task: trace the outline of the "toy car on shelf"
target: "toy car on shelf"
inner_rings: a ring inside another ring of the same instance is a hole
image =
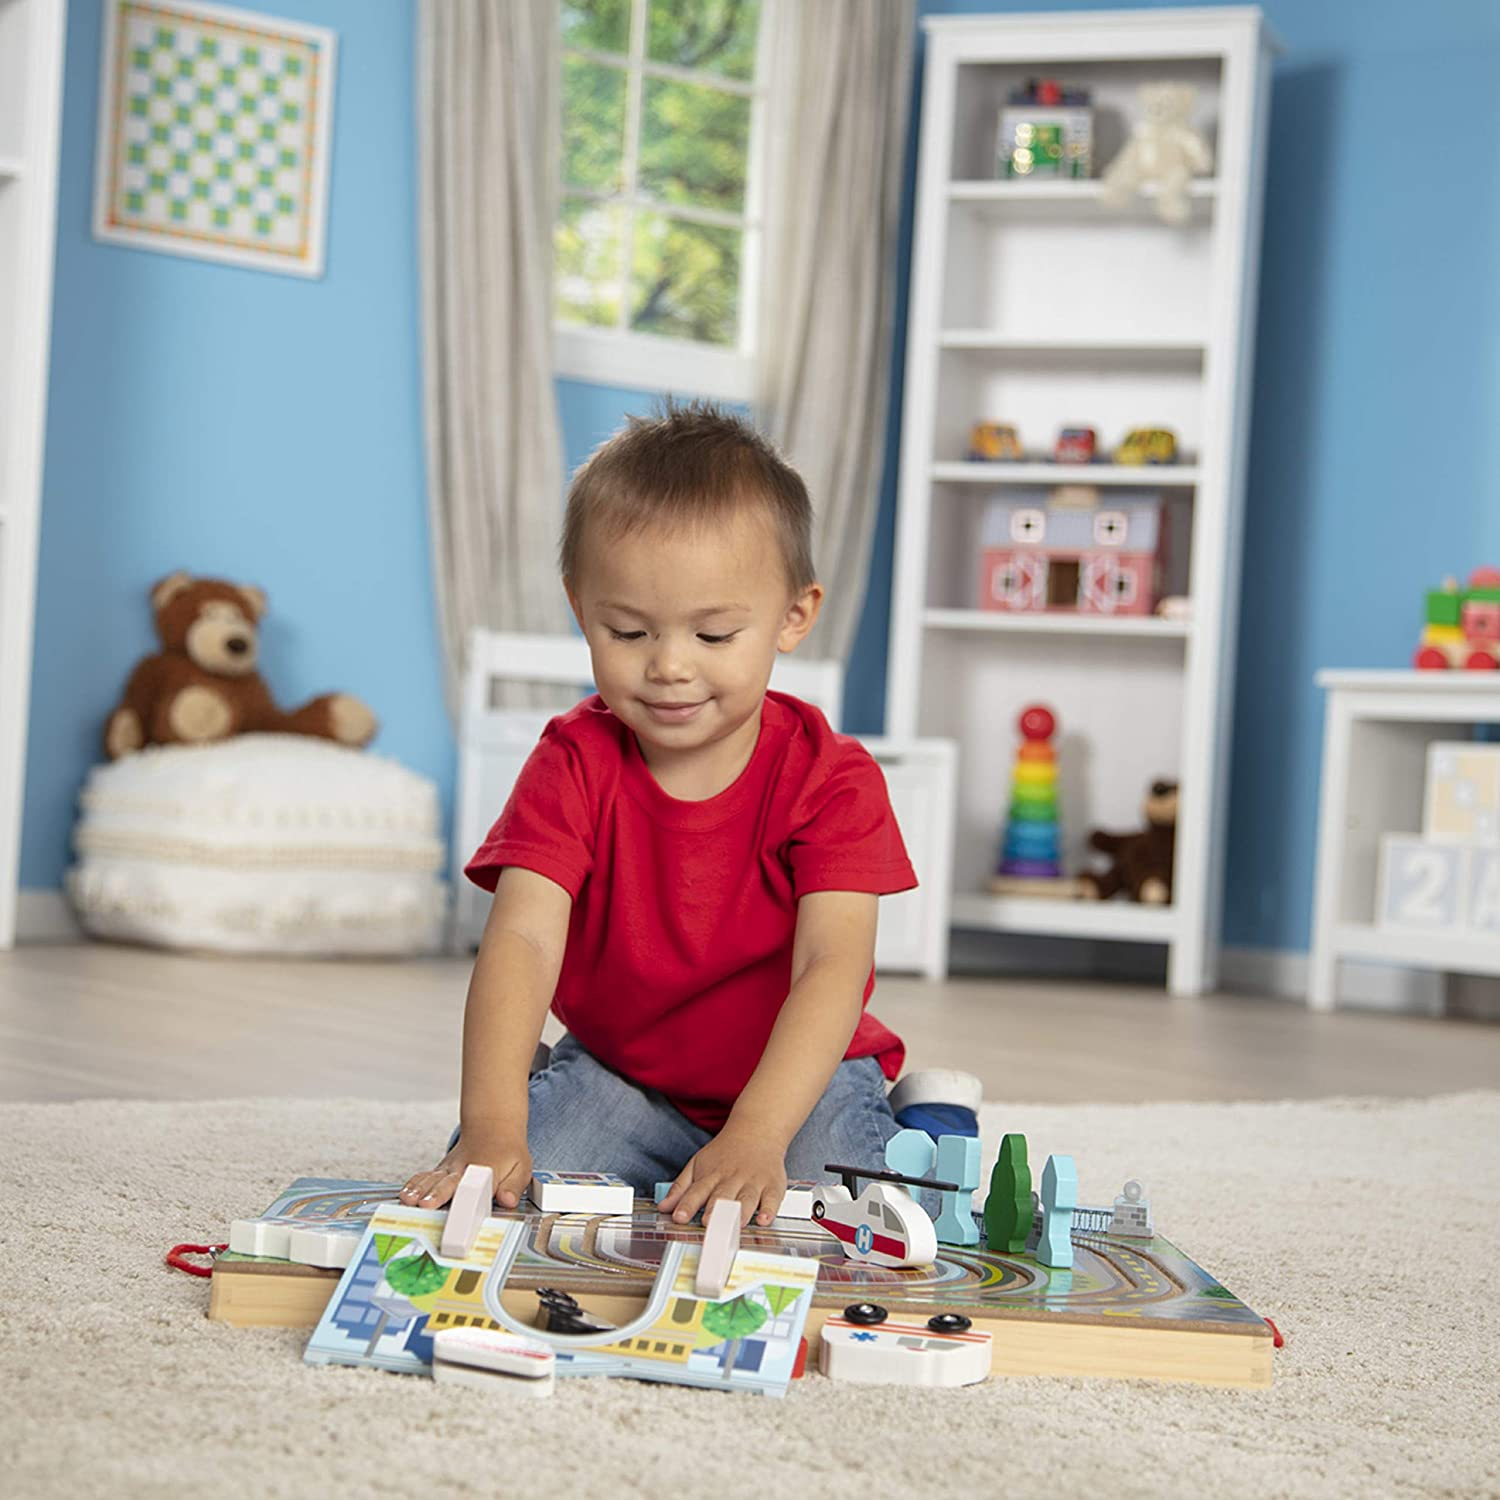
[[[975,423],[971,429],[969,448],[969,459],[975,461],[1021,461],[1025,455],[1015,427],[1009,424],[987,421]]]
[[[1176,435],[1168,428],[1138,428],[1130,430],[1114,454],[1114,462],[1123,465],[1154,465],[1175,463],[1177,459]]]
[[[824,1170],[842,1174],[842,1184],[818,1184],[813,1191],[812,1217],[840,1241],[846,1258],[893,1268],[932,1264],[937,1252],[936,1232],[932,1220],[905,1188],[909,1186],[927,1187],[937,1191],[957,1191],[956,1184],[909,1177],[891,1171],[870,1171],[830,1164]],[[856,1196],[854,1190],[858,1178],[870,1179],[869,1185]]]
[[[1088,464],[1095,460],[1097,449],[1097,434],[1093,427],[1069,427],[1061,429],[1054,450],[1054,461],[1061,464]]]
[[[1442,588],[1429,591],[1426,598],[1425,624],[1412,665],[1421,670],[1465,669],[1470,670],[1500,670],[1500,568],[1484,567],[1474,570],[1465,589],[1460,589],[1455,578],[1446,579]]]

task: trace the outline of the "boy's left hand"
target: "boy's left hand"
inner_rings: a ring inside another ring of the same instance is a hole
[[[763,1226],[771,1223],[780,1206],[787,1184],[782,1150],[776,1144],[727,1124],[718,1136],[691,1158],[659,1205],[660,1212],[671,1214],[675,1222],[687,1223],[697,1211],[717,1199],[737,1199],[741,1205],[742,1227],[754,1218]]]

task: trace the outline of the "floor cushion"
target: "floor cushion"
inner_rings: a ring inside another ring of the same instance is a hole
[[[433,782],[377,754],[305,736],[256,733],[205,746],[152,746],[91,771],[73,841],[79,860],[67,877],[68,892],[84,929],[97,936],[174,947],[279,955],[394,955],[434,951],[442,944],[447,905],[438,796]]]

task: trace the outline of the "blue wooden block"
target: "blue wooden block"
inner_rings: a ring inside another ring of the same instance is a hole
[[[976,1136],[944,1135],[937,1140],[935,1176],[941,1180],[956,1182],[960,1185],[960,1192],[943,1192],[941,1212],[934,1222],[939,1243],[961,1246],[977,1244],[980,1238],[972,1207],[972,1195],[980,1183],[980,1141]]]
[[[886,1143],[885,1164],[888,1169],[906,1176],[932,1177],[936,1150],[931,1136],[922,1130],[907,1128],[899,1131]],[[920,1202],[921,1190],[913,1189],[911,1194]]]
[[[666,1197],[672,1186],[672,1181],[654,1183],[653,1198],[653,1202],[659,1204]]]
[[[1078,1183],[1075,1163],[1071,1156],[1054,1154],[1048,1156],[1042,1175],[1040,1199],[1042,1214],[1042,1229],[1034,1256],[1039,1263],[1056,1268],[1070,1268],[1073,1264],[1073,1249],[1071,1241],[1072,1214],[1078,1199]]]

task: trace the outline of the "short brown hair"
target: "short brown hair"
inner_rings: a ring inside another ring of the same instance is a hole
[[[597,449],[575,475],[569,489],[559,556],[564,581],[576,581],[586,528],[616,538],[654,524],[673,528],[723,521],[751,504],[763,508],[780,544],[789,584],[799,594],[816,580],[811,553],[811,505],[803,479],[749,423],[708,401],[677,402],[667,399],[651,417],[629,416],[625,426]]]

